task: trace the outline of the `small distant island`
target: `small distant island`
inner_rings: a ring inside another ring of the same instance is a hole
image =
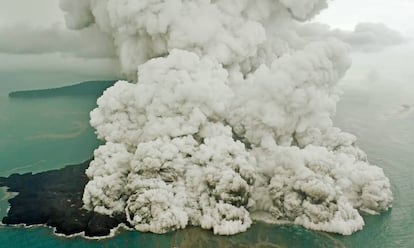
[[[6,178],[0,176],[0,186],[8,187],[8,192],[18,192],[18,195],[9,200],[10,208],[7,215],[3,218],[2,223],[9,225],[24,224],[28,226],[33,225],[44,224],[50,227],[54,227],[58,234],[70,235],[84,232],[84,235],[88,237],[98,237],[110,235],[110,230],[117,227],[122,223],[128,226],[125,216],[116,216],[112,217],[89,211],[82,208],[82,197],[85,186],[88,181],[85,171],[89,165],[90,159],[80,164],[67,166],[61,169],[44,172],[36,174],[29,173],[23,174],[13,174]]]
[[[102,95],[102,94],[106,89],[114,84],[117,80],[110,80],[106,81],[88,81],[72,85],[55,88],[32,90],[15,91],[8,94],[10,98],[42,98],[51,97],[70,96],[74,96],[78,97],[87,95],[88,96],[94,96],[98,97]]]

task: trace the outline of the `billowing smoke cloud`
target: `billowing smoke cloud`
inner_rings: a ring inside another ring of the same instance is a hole
[[[113,38],[122,69],[131,82],[119,81],[98,99],[98,106],[91,114],[91,123],[100,139],[107,142],[95,151],[95,158],[86,172],[90,179],[85,189],[83,198],[86,208],[105,214],[125,214],[129,223],[138,230],[162,233],[192,225],[213,230],[215,234],[229,235],[244,231],[252,224],[252,216],[264,216],[268,219],[288,221],[316,230],[350,234],[362,228],[365,224],[359,212],[378,213],[391,207],[392,197],[389,181],[380,168],[369,164],[365,154],[355,144],[357,138],[334,127],[331,119],[339,98],[336,85],[350,65],[349,46],[335,38],[317,34],[310,36],[311,24],[304,34],[301,22],[307,20],[327,6],[327,0],[173,0],[169,1],[153,0],[62,0],[61,4],[66,13],[66,19],[70,28],[85,28],[93,24]]]

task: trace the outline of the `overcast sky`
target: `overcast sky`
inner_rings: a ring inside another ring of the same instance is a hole
[[[57,22],[63,23],[63,17],[62,13],[59,8],[59,0],[37,0],[33,1],[23,0],[0,0],[0,24],[4,25],[8,25],[13,24],[17,22],[25,23],[29,23],[33,25],[38,25],[47,26]]]
[[[414,17],[414,0],[335,0],[330,3],[330,8],[324,11],[317,19],[334,26],[351,29],[359,22],[382,22],[393,28],[401,31],[407,33],[414,31],[414,22],[408,21]],[[63,16],[58,6],[58,0],[36,0],[31,4],[27,4],[29,0],[0,0],[0,24],[10,24],[18,22],[27,23],[38,25],[47,26],[53,23],[63,23]]]
[[[330,8],[324,11],[318,18],[319,21],[324,22],[336,27],[351,29],[359,22],[381,22],[392,28],[400,31],[407,35],[413,36],[414,30],[414,21],[409,21],[414,18],[414,0],[336,0],[330,3]]]
[[[116,68],[112,61],[106,57],[102,58],[95,56],[89,57],[84,55],[93,54],[97,51],[83,51],[81,39],[79,43],[73,42],[67,49],[67,55],[52,53],[60,47],[50,46],[50,54],[5,54],[0,52],[0,80],[2,75],[16,73],[23,70],[27,72],[37,72],[45,71],[59,73],[68,73],[73,72],[91,78],[95,77],[106,78],[115,76]],[[352,30],[357,23],[364,22],[381,22],[394,29],[400,31],[405,37],[414,37],[414,22],[408,20],[414,19],[414,0],[336,0],[330,3],[330,7],[315,19],[334,27]],[[42,27],[43,36],[49,32],[58,29],[66,32],[64,25],[63,15],[58,6],[59,0],[0,0],[0,29],[7,30],[7,27],[21,26]],[[359,62],[355,60],[368,61],[369,55],[354,55],[354,63],[357,67]],[[58,38],[76,40],[77,36],[73,34],[59,34]],[[414,48],[410,46],[407,57],[414,59]],[[391,50],[382,54],[391,57],[399,53]],[[71,53],[76,54],[76,58],[67,56]],[[29,37],[32,33],[31,32],[23,32]],[[5,34],[0,33],[0,38]],[[106,49],[105,45],[102,49]]]

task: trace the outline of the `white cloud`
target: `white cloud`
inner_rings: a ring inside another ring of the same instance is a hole
[[[398,32],[381,23],[360,23],[356,25],[353,31],[349,31],[338,29],[331,29],[328,25],[317,23],[309,23],[299,28],[299,33],[311,40],[314,39],[318,39],[322,37],[328,38],[333,37],[348,43],[354,51],[373,52],[377,52],[385,48],[401,44],[407,40]]]
[[[346,32],[337,30],[336,32],[339,37],[346,42],[350,44],[354,47],[359,50],[366,51],[376,51],[380,50],[385,47],[390,46],[401,44],[404,40],[401,34],[396,31],[389,28],[381,23],[359,23],[355,28],[353,32]]]
[[[101,31],[109,35],[111,39],[84,31],[68,32],[49,26],[50,20],[61,19],[52,14],[42,19],[41,12],[55,8],[56,1],[38,0],[31,11],[22,0],[7,4],[12,14],[0,11],[3,23],[0,60],[0,71],[70,71],[92,75],[115,75],[117,69],[109,51],[110,44],[115,44],[122,71],[139,84],[119,82],[99,99],[97,109],[91,113],[91,122],[99,136],[107,143],[95,151],[95,158],[87,172],[90,180],[83,196],[86,207],[104,213],[124,212],[132,226],[141,231],[164,232],[191,224],[214,230],[218,234],[233,234],[247,229],[251,223],[250,211],[265,211],[274,218],[291,221],[309,228],[349,234],[362,228],[364,223],[358,210],[376,213],[389,208],[392,202],[391,185],[381,169],[369,164],[364,153],[355,144],[356,137],[333,127],[331,118],[338,100],[336,84],[350,65],[346,47],[329,36],[339,38],[362,50],[385,47],[401,41],[395,32],[379,24],[361,24],[353,32],[333,31],[323,26],[311,25],[299,27],[294,19],[304,19],[318,12],[328,1],[322,0],[291,0],[269,1],[239,0],[195,1],[160,1],[106,0],[95,1],[83,0],[61,1],[61,7],[67,12],[65,17],[69,28],[86,28],[96,21]],[[343,7],[335,20],[382,21],[388,17],[368,18],[384,11],[385,1],[368,0]],[[32,21],[41,28],[31,28]],[[17,25],[18,20],[27,23]],[[41,6],[47,3],[44,11]]]
[[[71,31],[64,28],[57,24],[49,27],[37,27],[19,24],[8,26],[0,26],[0,53],[15,54],[35,54],[56,53],[60,53],[76,57],[89,58],[112,58],[116,55],[111,38],[102,33],[94,26],[78,31]]]
[[[113,60],[114,54],[113,41],[93,27],[79,31],[68,30],[64,24],[64,18],[59,8],[59,0],[37,0],[31,4],[24,0],[0,0],[0,72],[10,75],[14,73],[18,74],[25,73],[51,73],[64,72],[66,78],[68,74],[79,75],[75,78],[115,78],[120,76],[117,62]]]
[[[368,164],[365,153],[355,145],[356,137],[334,127],[331,119],[339,99],[337,87],[338,82],[350,66],[347,45],[328,36],[334,36],[330,30],[320,33],[317,26],[300,27],[297,21],[313,15],[326,4],[325,0],[291,0],[269,1],[244,0],[190,1],[146,1],[124,0],[78,1],[62,0],[71,4],[65,11],[70,28],[85,28],[94,20],[99,28],[114,38],[121,67],[132,82],[119,81],[98,99],[98,107],[91,112],[91,123],[99,137],[106,143],[95,151],[95,158],[86,172],[90,180],[85,189],[83,199],[86,208],[106,214],[125,214],[128,222],[138,230],[162,233],[192,225],[213,230],[215,234],[228,235],[244,231],[252,224],[251,213],[255,211],[265,212],[273,219],[288,221],[313,229],[348,234],[362,229],[364,222],[359,211],[378,213],[389,208],[393,201],[390,183],[381,168]],[[371,38],[363,35],[356,43],[372,42]],[[366,27],[362,27],[363,34],[367,33]]]

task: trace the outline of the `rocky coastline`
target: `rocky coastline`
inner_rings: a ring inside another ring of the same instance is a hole
[[[0,177],[0,186],[7,187],[9,192],[17,192],[18,194],[13,198],[9,199],[10,207],[7,215],[2,219],[2,223],[8,225],[24,225],[28,226],[37,225],[44,225],[55,228],[56,234],[71,235],[82,233],[87,237],[101,237],[108,236],[112,230],[122,224],[128,225],[125,216],[108,216],[85,210],[83,207],[82,197],[85,185],[88,181],[85,171],[89,164],[90,160],[80,164],[67,166],[61,169],[43,172],[36,174],[29,173],[23,174],[13,174],[8,177]]]

